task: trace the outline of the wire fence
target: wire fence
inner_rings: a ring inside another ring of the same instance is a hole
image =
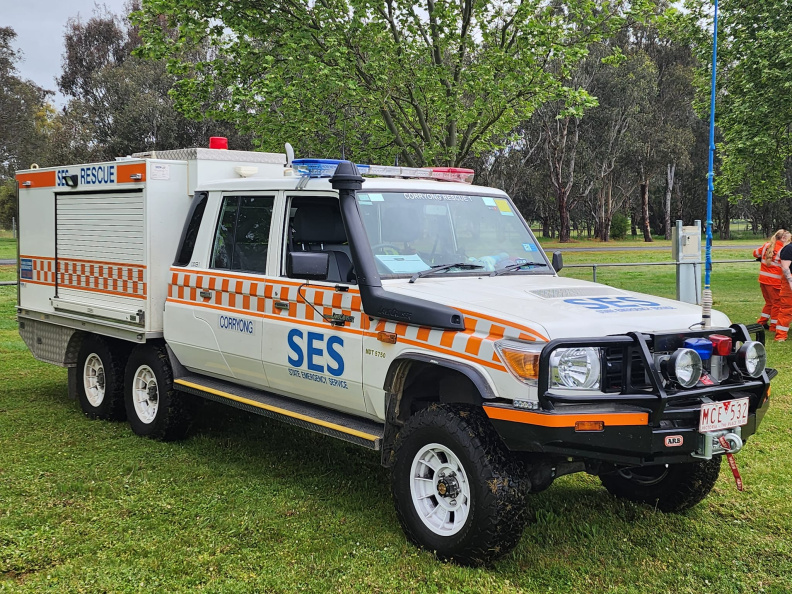
[[[564,265],[564,268],[592,268],[593,282],[597,282],[597,272],[599,268],[607,267],[652,266],[689,265],[703,266],[704,262],[676,261],[671,261],[667,262],[611,263],[574,264]],[[728,259],[724,260],[712,260],[712,264],[743,263],[755,263],[755,259]]]
[[[683,265],[693,265],[702,266],[704,262],[694,262],[671,261],[667,262],[655,262],[603,263],[581,264],[569,264],[564,266],[564,268],[592,268],[592,278],[593,282],[597,282],[597,273],[599,268],[610,267],[631,267],[660,266]],[[755,263],[755,259],[727,259],[725,260],[713,260],[711,264]],[[0,286],[12,286],[17,284],[17,281],[1,281]]]

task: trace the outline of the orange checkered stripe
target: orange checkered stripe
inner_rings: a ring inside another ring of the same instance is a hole
[[[20,257],[33,259],[33,279],[25,279],[35,284],[54,285],[57,273],[57,281],[59,288],[73,289],[139,299],[145,299],[147,295],[146,267],[142,265],[122,263],[63,258],[58,258],[56,271],[55,258],[32,256],[22,256]]]
[[[365,323],[361,314],[361,299],[358,291],[338,292],[325,287],[307,286],[300,289],[300,284],[286,281],[265,281],[258,277],[250,277],[221,273],[209,273],[171,269],[171,281],[168,287],[168,301],[200,306],[258,317],[278,319],[289,319],[321,326],[330,325],[319,315],[330,315],[337,313],[355,317],[355,321],[337,329],[359,333]],[[275,307],[276,302],[288,303],[288,309]],[[314,305],[317,311],[308,304],[306,300]],[[202,291],[210,297],[201,296]]]
[[[354,317],[355,321],[341,326],[333,326],[334,330],[376,337],[379,332],[389,332],[397,334],[399,342],[443,354],[472,361],[490,368],[506,371],[495,350],[494,343],[503,338],[544,341],[548,340],[532,329],[473,312],[461,310],[465,317],[465,331],[453,331],[417,326],[370,317],[363,312],[359,291],[352,289],[346,292],[338,292],[326,287],[305,286],[298,292],[301,284],[280,279],[274,280],[215,272],[209,273],[172,268],[167,301],[263,318],[288,320],[296,324],[326,327],[330,325],[305,300],[309,301],[324,315],[339,313]],[[275,308],[275,302],[288,303],[288,309]],[[209,296],[200,296],[203,291]]]
[[[465,331],[453,331],[414,326],[380,319],[373,325],[372,331],[366,334],[375,336],[382,331],[397,334],[399,342],[421,347],[440,353],[473,361],[487,367],[502,371],[506,371],[495,349],[495,341],[506,338],[534,341],[547,341],[545,337],[529,328],[516,325],[478,313],[461,310],[464,315]]]

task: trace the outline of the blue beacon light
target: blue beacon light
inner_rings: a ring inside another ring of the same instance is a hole
[[[683,347],[691,349],[698,353],[702,361],[708,360],[712,357],[713,349],[713,343],[709,340],[705,338],[688,338],[683,342]]]

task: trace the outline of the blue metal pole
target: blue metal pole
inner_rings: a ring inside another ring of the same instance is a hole
[[[715,116],[716,82],[717,44],[718,20],[718,0],[714,0],[713,46],[712,59],[709,140],[708,177],[707,196],[706,233],[705,268],[705,278],[704,289],[709,291],[712,266],[712,212],[715,144]]]

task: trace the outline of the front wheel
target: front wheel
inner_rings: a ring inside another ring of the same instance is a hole
[[[125,376],[125,402],[127,417],[133,431],[139,435],[167,441],[179,440],[185,437],[192,418],[189,396],[175,390],[173,386],[173,376],[166,348],[156,344],[144,344],[136,347],[130,356],[127,364]]]
[[[721,465],[721,455],[705,461],[670,465],[658,465],[620,470],[599,476],[602,484],[612,495],[638,503],[649,504],[664,512],[680,512],[695,506],[707,496],[717,482]]]
[[[526,520],[526,497],[529,490],[526,480],[522,480],[517,463],[500,441],[486,418],[476,408],[433,405],[411,417],[397,436],[394,448],[395,462],[392,471],[392,489],[398,518],[408,539],[419,546],[432,551],[440,558],[475,565],[486,564],[509,552],[519,542]]]

